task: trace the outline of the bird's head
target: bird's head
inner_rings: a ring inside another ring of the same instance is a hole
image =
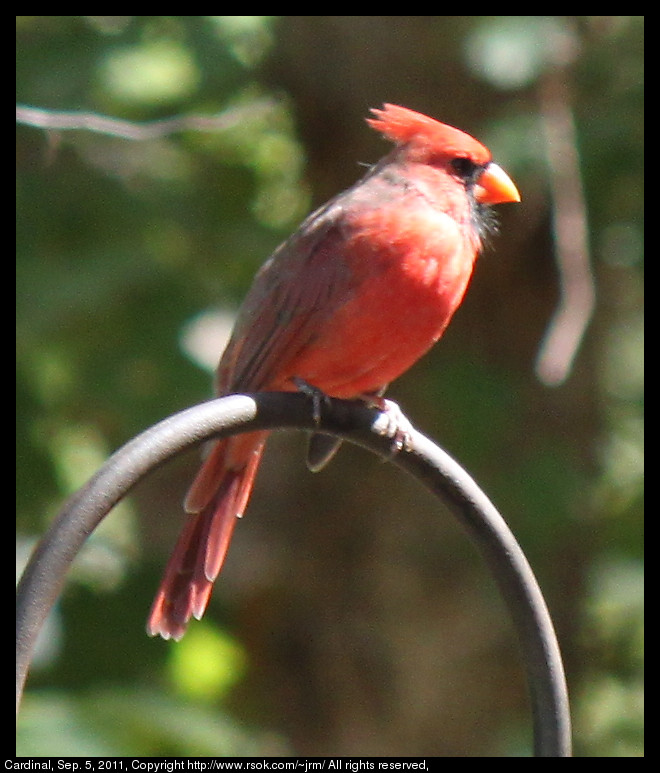
[[[490,151],[473,137],[456,128],[404,107],[386,103],[382,109],[371,109],[375,117],[367,119],[367,123],[397,145],[409,161],[441,167],[470,187],[475,200],[479,203],[487,205],[520,201],[520,195],[515,185],[503,169],[493,162]]]

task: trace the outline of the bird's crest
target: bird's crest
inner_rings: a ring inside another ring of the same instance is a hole
[[[469,158],[477,164],[485,164],[490,161],[491,155],[487,148],[465,132],[407,108],[393,104],[385,103],[382,109],[371,109],[375,117],[366,119],[370,126],[398,145],[407,145],[432,154]]]

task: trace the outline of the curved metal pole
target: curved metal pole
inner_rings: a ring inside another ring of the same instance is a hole
[[[437,496],[447,501],[485,558],[511,612],[520,641],[527,673],[534,720],[535,757],[571,757],[570,716],[563,666],[553,626],[538,584],[521,548],[500,514],[472,479],[452,458],[426,437],[412,429],[410,447],[392,455],[392,441],[386,436],[388,417],[358,403],[331,399],[324,401],[319,423],[308,395],[293,393],[262,393],[250,395],[234,395],[209,401],[171,416],[134,438],[110,457],[97,474],[65,504],[30,559],[17,588],[16,644],[16,699],[18,708],[37,636],[64,583],[67,570],[83,544],[105,515],[149,472],[178,453],[209,438],[249,431],[285,428],[313,429],[340,436],[375,452],[415,476]]]

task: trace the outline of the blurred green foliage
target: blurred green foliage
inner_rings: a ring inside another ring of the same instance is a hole
[[[17,555],[21,563],[66,496],[79,487],[114,449],[154,422],[211,395],[209,366],[219,355],[228,324],[259,265],[314,205],[359,177],[359,163],[376,160],[385,147],[362,123],[369,107],[398,101],[483,137],[523,191],[523,204],[501,214],[501,232],[480,262],[467,300],[441,344],[391,391],[414,421],[465,464],[510,521],[546,591],[566,658],[579,756],[642,756],[643,269],[642,265],[643,21],[641,17],[514,17],[17,16],[17,103],[53,111],[85,111],[138,123],[185,115],[218,118],[216,130],[183,130],[140,141],[82,129],[57,131],[19,125],[17,133]],[[180,503],[197,458],[177,459],[139,487],[88,541],[46,631],[30,679],[18,726],[18,755],[380,754],[459,756],[529,755],[529,718],[515,642],[481,564],[433,501],[355,449],[346,449],[322,477],[305,475],[298,437],[277,437],[207,617],[178,644],[148,640],[143,621],[181,517]],[[544,145],[539,126],[539,88],[558,67],[569,88],[577,131],[598,296],[596,314],[568,382],[551,390],[536,381],[532,364],[558,295]]]

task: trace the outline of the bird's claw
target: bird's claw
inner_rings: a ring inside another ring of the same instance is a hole
[[[381,415],[374,426],[381,436],[392,438],[391,451],[393,455],[404,451],[409,452],[413,449],[412,434],[414,428],[397,403],[379,396],[370,398],[370,404],[381,411]]]
[[[392,442],[391,451],[393,455],[404,451],[409,452],[413,449],[412,436],[414,428],[397,403],[382,396],[383,387],[379,392],[360,395],[358,399],[370,407],[378,409],[381,413],[373,426],[381,436],[391,438]],[[323,405],[328,403],[330,399],[327,394],[317,387],[299,377],[293,377],[292,381],[300,392],[311,398],[312,402],[313,418],[316,425],[320,425]],[[328,458],[334,454],[335,448]]]
[[[328,401],[328,396],[320,389],[301,378],[296,376],[291,379],[300,392],[311,398],[312,402],[312,414],[314,422],[317,426],[321,424],[322,405]]]

